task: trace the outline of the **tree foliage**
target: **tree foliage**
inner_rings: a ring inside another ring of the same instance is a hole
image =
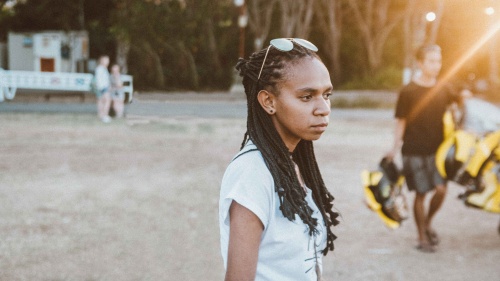
[[[8,31],[69,30],[87,29],[90,39],[90,56],[94,59],[103,54],[107,54],[126,71],[134,76],[136,87],[140,89],[170,90],[177,89],[228,89],[232,82],[234,65],[238,57],[239,36],[238,15],[241,10],[234,6],[233,0],[0,0],[0,41],[6,41]],[[481,35],[485,33],[492,21],[483,14],[484,7],[493,2],[488,0],[469,1],[465,0],[448,1],[440,0],[419,1],[415,0],[314,0],[292,1],[264,0],[245,0],[248,19],[248,32],[244,33],[246,54],[265,47],[271,37],[301,37],[313,41],[320,49],[319,53],[330,70],[335,87],[345,84],[353,85],[353,81],[383,81],[378,84],[388,87],[386,82],[395,83],[394,73],[411,66],[411,60],[414,50],[425,41],[436,42],[443,47],[445,69]],[[482,74],[487,72],[487,51],[475,56],[481,62],[468,67]],[[428,24],[423,17],[430,9],[436,12],[437,20]]]
[[[80,23],[77,19],[79,18],[79,1],[55,0],[30,0],[28,1],[20,1],[14,6],[13,11],[14,15],[8,24],[13,30],[22,31],[55,30],[70,30],[81,29]]]

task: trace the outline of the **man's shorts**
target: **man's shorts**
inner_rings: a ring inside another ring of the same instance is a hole
[[[446,181],[439,173],[436,166],[435,161],[435,155],[418,156],[416,155],[403,155],[403,172],[409,190],[413,191],[414,190],[419,193],[423,194],[432,190],[439,185],[445,185]]]

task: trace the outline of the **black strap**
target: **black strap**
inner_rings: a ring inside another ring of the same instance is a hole
[[[253,148],[255,149],[250,149],[241,153],[234,158],[231,162],[232,162],[241,156],[249,152],[255,151],[259,151],[258,150],[257,148]]]

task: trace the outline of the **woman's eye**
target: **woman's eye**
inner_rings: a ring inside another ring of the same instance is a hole
[[[310,95],[305,95],[307,96],[303,96],[300,98],[304,101],[308,101],[312,99],[312,96]]]

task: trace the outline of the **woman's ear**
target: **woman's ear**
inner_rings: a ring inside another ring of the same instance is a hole
[[[259,102],[259,103],[262,107],[268,114],[273,115],[275,112],[275,99],[276,99],[275,95],[270,92],[266,90],[262,90],[257,94],[257,98]]]

